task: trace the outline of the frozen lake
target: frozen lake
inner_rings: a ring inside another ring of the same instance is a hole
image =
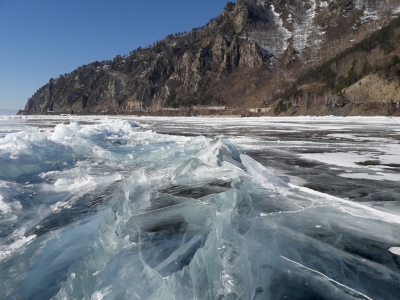
[[[378,118],[300,117],[298,118],[235,118],[227,119],[209,118],[205,119],[199,118],[136,118],[151,129],[161,133],[180,135],[204,135],[210,137],[222,137],[237,145],[240,150],[260,162],[270,171],[278,176],[289,176],[292,183],[309,187],[315,190],[355,201],[370,202],[400,200],[396,198],[400,193],[400,118]]]
[[[11,299],[398,299],[400,284],[400,119],[394,118],[219,118],[38,117],[30,116],[22,118],[0,117],[0,279],[0,298]]]

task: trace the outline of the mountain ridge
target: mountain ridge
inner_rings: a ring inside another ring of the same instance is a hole
[[[268,1],[264,0],[240,0],[236,3],[228,2],[222,14],[212,20],[206,25],[184,34],[170,35],[148,48],[139,48],[124,57],[116,56],[113,60],[91,63],[50,81],[42,87],[29,99],[23,112],[28,114],[59,113],[99,114],[109,113],[154,114],[162,115],[188,113],[192,115],[191,108],[195,106],[216,107],[227,106],[236,113],[247,108],[257,108],[271,115],[305,113],[310,112],[303,92],[311,93],[316,99],[314,105],[339,106],[347,101],[338,101],[347,91],[337,89],[325,88],[317,81],[307,83],[321,88],[311,90],[299,82],[300,78],[327,62],[386,25],[400,12],[400,0],[388,0],[383,7],[380,1],[348,0],[321,1],[317,0],[298,1],[294,0]],[[332,93],[330,101],[323,100],[328,92]],[[297,106],[306,106],[306,110],[292,110]],[[375,109],[375,114],[384,113],[382,109]],[[353,94],[360,92],[353,88]],[[378,53],[376,57],[385,56]]]

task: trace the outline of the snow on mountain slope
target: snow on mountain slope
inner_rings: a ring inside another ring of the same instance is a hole
[[[267,26],[261,26],[256,22],[248,35],[250,40],[256,41],[259,46],[271,53],[276,57],[281,57],[287,51],[293,51],[293,53],[301,56],[305,49],[309,49],[314,55],[323,44],[330,41],[330,37],[325,35],[327,29],[334,32],[333,28],[344,36],[348,34],[345,27],[345,23],[352,23],[354,26],[351,31],[356,31],[359,26],[367,23],[380,21],[385,22],[400,13],[400,0],[394,0],[379,1],[373,0],[338,0],[326,1],[316,0],[294,1],[279,1],[259,0],[255,1],[247,0],[250,5],[254,5],[259,7],[259,12],[262,11],[267,15],[268,22]]]
[[[295,21],[294,27],[295,27],[293,35],[294,41],[293,46],[297,51],[301,53],[303,49],[307,48],[309,39],[311,39],[313,46],[317,47],[321,41],[318,37],[323,35],[323,32],[320,30],[318,25],[314,25],[314,19],[316,15],[316,9],[317,7],[316,0],[311,0],[311,6],[304,8],[304,14],[302,14],[297,22]]]

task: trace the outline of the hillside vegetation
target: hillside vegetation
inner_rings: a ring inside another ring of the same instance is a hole
[[[297,79],[296,83],[284,92],[275,109],[275,113],[282,113],[290,110],[292,114],[296,112],[296,107],[305,106],[309,110],[322,104],[333,107],[344,107],[348,104],[361,105],[363,110],[374,110],[376,114],[384,114],[389,115],[398,114],[397,110],[400,99],[400,47],[400,18],[396,18],[381,29],[373,33],[366,38],[315,68],[308,71]]]

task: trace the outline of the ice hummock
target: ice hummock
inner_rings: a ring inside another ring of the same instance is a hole
[[[396,255],[400,239],[400,219],[397,215],[286,183],[250,157],[240,153],[234,145],[221,138],[214,139],[168,136],[144,130],[125,121],[109,120],[96,125],[60,124],[52,131],[24,131],[10,134],[0,140],[0,155],[6,162],[16,155],[24,161],[14,160],[19,169],[11,169],[12,164],[1,164],[0,191],[0,255],[0,298],[65,299],[382,299],[396,299],[399,286],[399,263]],[[26,170],[24,164],[35,166]]]

